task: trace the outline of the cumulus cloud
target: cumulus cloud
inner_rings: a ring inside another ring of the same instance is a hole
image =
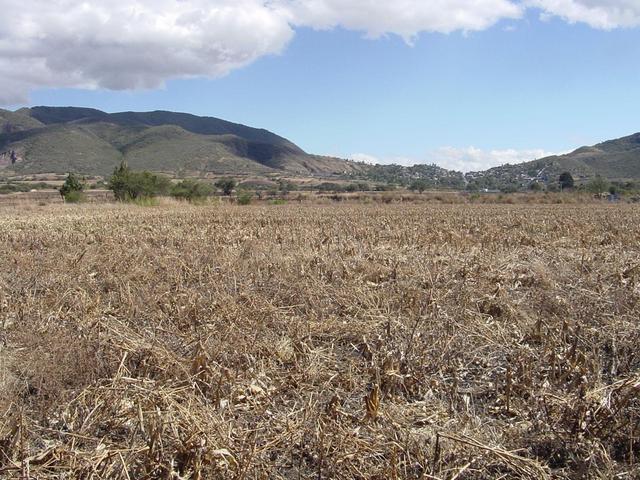
[[[41,87],[68,87],[118,89],[144,89],[160,87],[167,79],[198,77],[214,78],[246,65],[263,56],[281,52],[294,36],[296,27],[306,26],[318,29],[342,28],[359,31],[372,38],[387,34],[396,34],[410,42],[421,32],[476,31],[486,29],[504,19],[518,19],[530,8],[574,22],[583,22],[597,28],[607,29],[640,25],[640,4],[635,0],[397,0],[390,2],[375,0],[108,0],[0,0],[0,104],[25,103],[28,91]]]
[[[0,103],[23,102],[28,91],[38,87],[69,87],[119,89],[157,88],[167,79],[201,76],[216,77],[248,64],[261,56],[280,52],[293,37],[294,32],[284,12],[260,0],[112,0],[108,1],[46,0],[0,0]]]
[[[609,30],[621,27],[634,27],[640,25],[640,2],[636,0],[527,0],[526,5],[543,10],[543,17],[558,16],[571,23],[585,23],[594,28]]]

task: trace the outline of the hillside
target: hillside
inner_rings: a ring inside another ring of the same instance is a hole
[[[562,172],[569,171],[579,183],[599,175],[614,180],[640,180],[640,133],[592,146],[582,147],[569,154],[549,157],[515,165],[508,164],[480,172],[472,172],[465,175],[433,165],[400,166],[396,165],[371,165],[309,154],[290,141],[269,131],[250,127],[215,118],[163,111],[110,113],[86,108],[35,107],[21,109],[15,112],[0,110],[0,173],[4,176],[44,173],[64,173],[71,171],[87,175],[108,175],[122,160],[126,160],[132,168],[192,176],[221,175],[267,175],[275,173],[320,177],[335,176],[408,186],[417,179],[427,180],[429,187],[483,189],[526,188],[533,182],[554,183]]]
[[[640,178],[640,132],[636,134],[614,140],[607,141],[594,146],[582,147],[566,155],[550,157],[540,160],[548,163],[558,171],[563,170],[569,170],[588,177],[598,175],[612,179],[624,180]]]
[[[570,172],[577,181],[582,182],[599,175],[610,180],[624,181],[640,179],[640,132],[632,135],[608,141],[592,146],[584,146],[568,154],[548,157],[514,165],[505,165],[480,172],[472,172],[466,175],[467,182],[477,183],[479,187],[493,188],[510,184],[519,187],[525,186],[534,181],[545,183],[555,182],[561,172]]]
[[[132,168],[171,173],[179,172],[190,175],[241,173],[259,174],[277,172],[312,175],[354,174],[363,170],[361,165],[339,159],[310,155],[288,140],[264,129],[258,129],[213,118],[180,113],[160,111],[142,113],[126,112],[111,114],[97,110],[83,108],[36,107],[12,112],[0,109],[0,172],[19,174],[76,172],[89,175],[104,175],[110,173],[122,160],[126,160]]]

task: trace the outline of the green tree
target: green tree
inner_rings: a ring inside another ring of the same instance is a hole
[[[108,183],[108,188],[113,191],[115,198],[120,201],[127,200],[127,190],[129,179],[131,172],[126,162],[122,161],[118,167],[116,167]]]
[[[587,185],[587,190],[592,193],[600,194],[601,193],[608,192],[610,185],[609,181],[605,178],[599,175],[589,181]]]
[[[115,170],[109,181],[109,187],[113,192],[116,199],[120,201],[134,200],[144,198],[151,198],[160,195],[165,195],[170,192],[171,182],[167,177],[159,176],[147,171],[137,172],[130,169],[124,160]]]
[[[416,179],[409,185],[409,189],[413,191],[418,191],[419,193],[423,193],[429,186],[428,182],[426,180],[422,179]]]
[[[572,189],[574,186],[574,180],[570,172],[564,172],[560,174],[559,179],[559,184],[561,189],[563,190],[568,189]]]
[[[232,178],[220,178],[215,184],[216,187],[220,188],[225,196],[231,195],[236,186],[236,181]]]
[[[65,201],[74,203],[78,202],[82,200],[82,193],[85,188],[85,186],[78,176],[72,173],[69,173],[66,178],[64,184],[60,187],[59,191],[62,197]]]
[[[203,199],[211,195],[213,192],[211,185],[206,183],[187,179],[176,184],[171,187],[171,196],[187,200],[192,202]]]

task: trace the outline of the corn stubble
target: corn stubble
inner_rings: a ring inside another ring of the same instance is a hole
[[[241,479],[372,478],[376,479],[637,478],[640,474],[640,349],[640,211],[630,206],[353,206],[202,207],[170,206],[147,209],[130,206],[97,205],[76,207],[52,206],[24,213],[6,208],[0,215],[0,477],[30,479]]]

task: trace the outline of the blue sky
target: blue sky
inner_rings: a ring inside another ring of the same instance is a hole
[[[81,73],[70,79],[33,81],[24,98],[10,104],[11,109],[24,105],[67,105],[95,107],[108,111],[164,109],[218,117],[269,129],[290,139],[309,152],[382,162],[415,163],[433,162],[455,169],[472,170],[507,162],[517,162],[640,131],[640,30],[635,21],[640,25],[640,6],[626,13],[598,11],[592,16],[570,17],[533,8],[469,29],[457,29],[457,24],[420,29],[420,25],[358,24],[353,18],[312,22],[307,20],[277,27],[270,44],[257,53],[240,50],[241,61],[223,67],[195,78],[178,78],[192,75],[193,65],[184,64],[184,76],[178,70],[158,73],[158,78],[134,77],[122,78],[107,69],[123,72],[129,62],[146,60],[145,51],[139,58],[133,49],[132,60],[123,53],[104,65],[85,67],[83,53],[75,53]],[[163,66],[150,62],[145,71],[161,70]],[[611,24],[598,24],[607,13]],[[66,39],[56,39],[64,49]],[[429,30],[451,30],[448,34]],[[0,36],[0,65],[3,51]],[[221,63],[218,56],[211,61]]]

